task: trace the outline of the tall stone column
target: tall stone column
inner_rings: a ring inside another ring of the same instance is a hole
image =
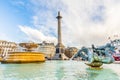
[[[63,52],[64,48],[64,45],[62,44],[62,40],[61,27],[61,23],[62,15],[61,17],[60,12],[58,12],[58,16],[56,17],[58,21],[58,44],[56,46],[56,53],[63,53],[64,51]]]
[[[56,17],[58,20],[58,44],[61,44],[62,43],[61,38],[61,23],[62,15],[61,17],[60,12],[58,12],[58,16]],[[60,45],[59,46],[60,48]]]
[[[64,51],[65,53],[65,47],[62,43],[62,35],[61,30],[62,32],[61,27],[61,23],[62,15],[61,17],[60,12],[58,12],[58,16],[56,17],[58,21],[58,44],[56,46],[56,53],[54,57],[52,58],[55,60],[66,60],[69,59],[65,56]]]

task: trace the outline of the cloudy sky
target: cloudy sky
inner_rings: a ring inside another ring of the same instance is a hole
[[[92,44],[98,45],[102,45],[109,41],[107,37],[111,37],[111,39],[118,38],[120,37],[120,0],[0,0],[0,40],[5,40],[18,42],[31,41],[39,42],[46,41],[53,42],[57,43],[57,22],[56,15],[57,17],[57,12],[60,11],[63,18],[62,19],[62,39],[63,43],[66,47],[69,46],[74,46],[78,47],[85,46],[89,46]]]

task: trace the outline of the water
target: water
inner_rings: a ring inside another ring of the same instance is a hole
[[[108,64],[101,66],[104,68],[100,70],[92,70],[88,68],[89,67],[85,65],[84,62],[76,61],[47,61],[44,63],[39,63],[23,64],[0,64],[0,80],[120,80],[120,64]]]

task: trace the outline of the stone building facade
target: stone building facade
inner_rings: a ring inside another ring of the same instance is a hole
[[[67,47],[65,50],[65,55],[70,58],[75,54],[79,51],[78,50],[76,47]]]
[[[11,42],[0,40],[0,56],[4,57],[4,55],[5,57],[8,53],[13,52],[17,50],[17,44],[15,42]]]
[[[41,43],[39,43],[38,51],[39,51],[45,54],[45,57],[49,59],[53,59],[51,58],[55,55],[55,51],[56,49],[54,43],[51,43],[44,41]]]

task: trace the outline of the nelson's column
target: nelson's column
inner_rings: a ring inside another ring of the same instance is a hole
[[[62,40],[61,27],[61,23],[62,15],[61,17],[60,12],[58,12],[58,16],[56,17],[58,21],[58,44],[56,46],[56,56],[55,54],[56,59],[61,59],[61,54],[65,54],[64,53],[65,46],[62,44]]]

